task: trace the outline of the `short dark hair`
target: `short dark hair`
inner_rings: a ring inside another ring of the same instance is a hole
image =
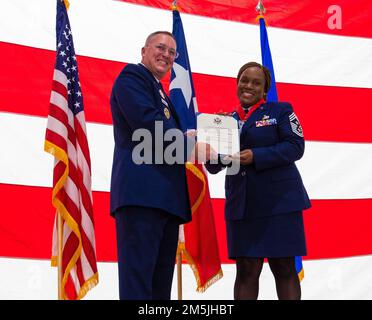
[[[148,35],[148,37],[146,39],[145,44],[149,44],[148,43],[151,39],[152,38],[157,35],[160,34],[168,35],[169,36],[173,38],[176,43],[176,40],[174,36],[171,32],[165,31],[156,31]]]
[[[256,67],[262,70],[264,74],[265,79],[264,90],[265,97],[268,92],[270,88],[271,84],[271,76],[270,72],[268,68],[256,62],[249,62],[245,64],[240,68],[240,69],[237,76],[237,83],[239,83],[240,78],[243,72],[248,68],[252,67]]]

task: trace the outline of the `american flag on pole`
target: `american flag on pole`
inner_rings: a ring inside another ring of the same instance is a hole
[[[68,1],[57,0],[57,12],[56,25],[57,43],[56,58],[50,102],[44,149],[55,157],[55,164],[53,174],[53,181],[52,202],[57,212],[62,218],[62,253],[57,250],[58,245],[57,228],[54,228],[52,255],[52,265],[56,266],[58,255],[60,254],[61,268],[61,290],[60,299],[67,299],[71,300],[80,299],[93,287],[98,283],[92,198],[91,185],[91,167],[89,150],[86,131],[82,92],[79,81],[76,56],[74,50],[72,35],[66,8]]]

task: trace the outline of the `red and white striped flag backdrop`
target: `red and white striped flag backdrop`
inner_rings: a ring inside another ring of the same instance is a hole
[[[305,156],[297,163],[313,205],[305,214],[308,256],[303,258],[306,275],[303,285],[305,296],[316,298],[324,292],[331,294],[323,298],[345,297],[366,298],[366,275],[363,271],[372,265],[372,231],[372,129],[369,123],[372,116],[372,30],[369,26],[372,10],[367,0],[339,0],[336,7],[331,0],[315,0],[310,2],[266,0],[265,4],[271,50],[275,67],[278,92],[281,99],[292,103],[301,122],[306,140]],[[55,1],[3,0],[0,13],[0,145],[2,151],[0,158],[0,244],[0,257],[21,258],[17,263],[49,258],[53,224],[53,209],[50,202],[52,182],[50,156],[42,152],[55,58]],[[170,1],[161,0],[157,1],[70,0],[69,14],[78,62],[81,86],[83,91],[92,166],[92,180],[98,262],[116,262],[116,244],[114,222],[109,216],[109,190],[113,145],[109,97],[113,81],[126,62],[140,62],[140,50],[147,35],[154,30],[172,30],[172,13],[169,9]],[[260,61],[259,27],[255,20],[257,0],[236,1],[225,5],[223,1],[185,1],[177,1],[182,17],[200,112],[230,111],[237,105],[235,77],[240,66],[249,61]],[[223,175],[209,177],[209,184],[215,212],[221,259],[226,269],[233,263],[227,259],[223,213],[224,202]],[[232,298],[233,275],[229,278],[224,271],[227,297]],[[321,273],[333,278],[339,285],[331,285],[324,276],[324,284],[329,291],[321,289]],[[353,271],[350,279],[342,281],[348,269]],[[311,266],[318,271],[312,280]],[[221,291],[215,297],[226,297],[226,293]],[[117,284],[112,278],[108,278],[114,288]],[[327,272],[316,265],[328,266]],[[353,286],[354,290],[345,290],[347,285]],[[163,85],[168,86],[168,78]]]

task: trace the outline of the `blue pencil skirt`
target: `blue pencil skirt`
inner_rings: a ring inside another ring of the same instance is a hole
[[[304,256],[307,254],[304,228],[302,211],[282,214],[253,219],[237,220],[226,220],[228,253],[230,259],[235,259],[238,257],[283,257]]]

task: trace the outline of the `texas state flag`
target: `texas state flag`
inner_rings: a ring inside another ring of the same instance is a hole
[[[197,285],[197,291],[203,292],[223,276],[215,225],[215,218],[211,201],[208,183],[207,173],[202,164],[198,163],[186,163],[186,172],[188,191],[192,215],[192,221],[180,227],[179,245],[179,249],[183,256],[185,261],[189,263],[194,273]],[[183,26],[180,14],[175,6],[173,9],[173,25],[172,32],[176,40],[178,56],[174,62],[171,74],[170,85],[170,98],[176,110],[182,129],[185,133],[189,130],[196,129],[196,117],[197,105],[191,70]]]

